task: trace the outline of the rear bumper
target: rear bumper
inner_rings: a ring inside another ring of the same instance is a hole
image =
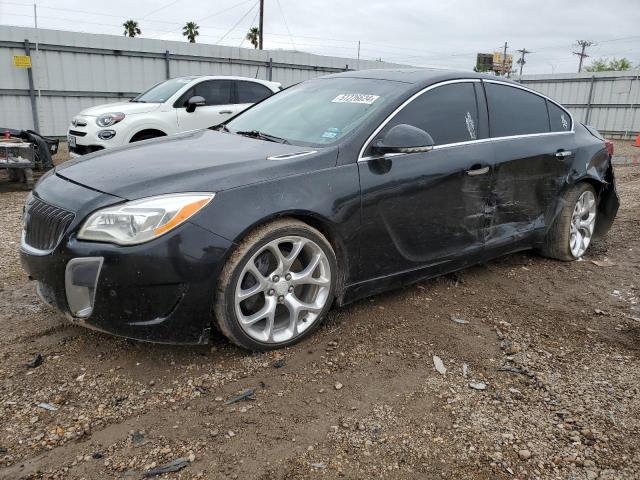
[[[22,246],[21,261],[30,278],[36,281],[38,294],[46,302],[62,312],[74,323],[111,334],[144,341],[177,344],[199,344],[208,342],[211,327],[215,286],[231,243],[224,239],[196,225],[187,222],[175,231],[146,244],[128,247],[80,241],[73,236],[66,238],[51,254],[37,255]],[[89,300],[90,308],[84,308]]]

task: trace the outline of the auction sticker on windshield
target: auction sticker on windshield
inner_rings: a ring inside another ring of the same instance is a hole
[[[366,104],[370,105],[374,103],[379,97],[378,95],[360,94],[340,94],[332,100],[332,103],[345,103]]]

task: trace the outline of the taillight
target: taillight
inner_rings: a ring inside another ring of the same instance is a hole
[[[613,142],[609,140],[605,140],[605,145],[608,152],[610,156],[613,156],[614,150],[614,146]]]

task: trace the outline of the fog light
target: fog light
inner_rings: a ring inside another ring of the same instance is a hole
[[[71,259],[67,264],[65,274],[65,287],[67,300],[70,312],[74,317],[81,318],[86,318],[90,316],[93,310],[94,301],[96,288],[100,271],[103,261],[103,257],[87,257]]]
[[[98,137],[103,140],[107,140],[111,139],[116,136],[116,132],[113,130],[102,130],[98,132]]]

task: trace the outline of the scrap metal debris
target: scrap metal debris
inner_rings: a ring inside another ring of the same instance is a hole
[[[243,390],[239,395],[232,397],[223,404],[228,405],[229,405],[242,401],[254,400],[254,396],[255,390],[256,389],[250,388]]]
[[[50,403],[38,403],[37,406],[46,410],[51,411],[57,411],[58,409],[56,406]]]
[[[443,362],[440,357],[439,357],[435,355],[433,357],[433,361],[435,369],[442,375],[445,375],[447,370]]]
[[[38,367],[39,366],[43,363],[44,359],[43,355],[41,353],[37,353],[32,360],[31,360],[25,364],[25,367],[29,369],[33,369]]]
[[[472,382],[468,384],[470,388],[477,390],[485,390],[487,387],[486,383],[482,382]]]
[[[451,315],[450,317],[453,322],[460,324],[467,324],[470,322],[462,318],[460,318],[454,315]]]
[[[163,466],[148,470],[144,472],[143,477],[148,478],[160,475],[167,473],[176,472],[186,467],[190,462],[190,458],[182,457],[184,458],[179,458]]]

